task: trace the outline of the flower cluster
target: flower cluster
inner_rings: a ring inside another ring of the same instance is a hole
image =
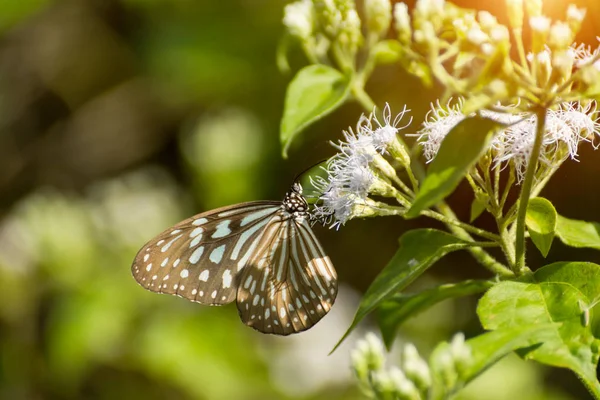
[[[321,193],[322,204],[314,208],[314,214],[317,219],[328,222],[334,219],[333,227],[340,227],[350,218],[372,216],[374,210],[384,205],[369,198],[369,194],[385,197],[396,197],[396,190],[390,183],[397,179],[395,169],[383,155],[390,154],[405,154],[405,157],[394,157],[408,160],[404,145],[397,137],[397,132],[409,125],[411,120],[403,126],[399,126],[408,110],[404,108],[402,112],[392,119],[390,108],[387,104],[383,110],[383,121],[378,120],[374,112],[367,116],[361,116],[354,131],[351,127],[344,134],[345,140],[333,145],[340,151],[327,163],[327,178],[317,177],[313,180],[313,184]]]
[[[600,124],[595,120],[596,106],[594,102],[584,106],[579,103],[564,103],[555,109],[548,109],[546,120],[546,128],[540,162],[553,167],[560,165],[567,158],[576,159],[579,145],[581,141],[594,142],[594,137],[600,134]],[[498,111],[482,111],[482,115],[507,126],[493,138],[490,149],[491,157],[495,162],[495,166],[503,168],[508,165],[516,170],[518,181],[522,180],[529,161],[535,138],[536,118],[529,113],[520,112],[516,106],[510,107],[498,107]],[[431,110],[428,114],[421,130],[416,134],[418,141],[422,147],[427,161],[431,161],[436,155],[445,136],[456,124],[465,118],[462,110],[463,102],[460,100],[453,104],[442,106],[439,102],[432,106]]]
[[[411,343],[405,344],[402,349],[400,366],[385,367],[385,358],[383,345],[380,339],[372,333],[368,333],[364,339],[358,342],[356,348],[351,352],[352,367],[363,391],[366,395],[377,398],[387,398],[410,399],[418,400],[427,398],[433,384],[430,366],[420,355],[415,346]],[[451,392],[453,388],[463,383],[468,378],[465,373],[472,362],[471,350],[462,333],[457,333],[450,343],[442,343],[442,347],[435,357],[436,369],[440,374],[443,380],[442,384],[446,392]]]

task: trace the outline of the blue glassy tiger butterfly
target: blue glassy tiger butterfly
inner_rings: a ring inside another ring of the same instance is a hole
[[[302,194],[302,186],[296,182],[282,201],[253,201],[220,208],[199,214],[185,220],[168,229],[145,244],[136,256],[132,266],[133,276],[140,285],[153,292],[172,294],[206,305],[223,305],[235,301],[242,321],[260,332],[285,336],[312,328],[331,309],[337,294],[337,277],[335,269],[311,229],[309,206]]]

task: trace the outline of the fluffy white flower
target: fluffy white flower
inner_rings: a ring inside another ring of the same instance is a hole
[[[367,116],[361,116],[354,131],[350,128],[344,132],[344,140],[332,145],[339,150],[337,155],[331,158],[326,167],[327,178],[319,177],[313,180],[313,186],[323,194],[320,196],[321,204],[315,207],[313,214],[316,219],[327,224],[334,221],[331,227],[337,228],[353,217],[367,214],[373,203],[367,198],[370,193],[382,194],[381,190],[390,185],[380,177],[396,172],[382,156],[392,146],[397,145],[397,132],[411,123],[398,127],[408,110],[406,108],[393,119],[388,105],[383,109],[382,120],[377,119],[374,112]]]
[[[585,141],[593,143],[596,135],[600,135],[600,124],[592,118],[596,111],[595,102],[584,107],[577,103],[563,103],[555,110],[548,110],[546,121],[546,131],[543,139],[540,162],[548,164],[562,162],[567,158],[576,159],[578,147],[581,141]],[[499,132],[491,142],[491,148],[496,168],[511,162],[517,173],[518,182],[523,180],[534,144],[536,128],[536,119],[534,115],[523,113],[511,113],[513,107],[503,107],[504,112],[494,112],[485,110],[480,113],[486,117],[505,124],[507,128]],[[443,106],[437,103],[428,114],[422,128],[416,135],[420,144],[423,148],[425,158],[430,162],[436,155],[444,138],[451,129],[466,117],[461,113],[462,103],[460,99],[456,104]]]

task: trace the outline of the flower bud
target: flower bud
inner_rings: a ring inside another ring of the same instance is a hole
[[[401,369],[395,366],[390,368],[389,375],[390,380],[393,386],[394,392],[399,399],[414,400],[421,400],[421,396],[417,388],[412,381],[408,379]]]
[[[568,23],[560,21],[554,23],[550,29],[548,40],[548,46],[554,51],[567,49],[571,44],[573,40],[574,36]]]
[[[432,383],[432,380],[429,366],[425,360],[420,356],[416,348],[412,343],[409,343],[404,346],[402,354],[402,367],[407,377],[412,380],[421,392],[424,393],[428,390]]]
[[[572,31],[575,35],[580,30],[582,22],[585,16],[586,12],[585,8],[577,8],[577,6],[573,4],[570,4],[567,9],[567,21]]]
[[[392,17],[392,5],[390,0],[365,0],[364,4],[367,23],[367,25],[370,31],[376,34],[380,37],[385,35],[389,29]]]
[[[312,35],[314,23],[313,18],[313,4],[311,0],[300,0],[285,6],[284,11],[283,23],[286,27],[291,35],[303,40],[307,39]]]
[[[523,25],[524,14],[523,7],[523,0],[506,0],[506,4],[510,26],[514,29],[522,29]]]
[[[532,31],[532,52],[537,53],[541,52],[544,48],[546,44],[547,39],[550,28],[550,19],[544,16],[539,16],[535,17],[531,17],[529,21],[530,26]]]
[[[525,0],[525,8],[527,13],[529,17],[537,17],[542,15],[542,0]]]
[[[463,333],[459,332],[460,333],[455,334],[450,344],[450,351],[453,357],[455,366],[459,376],[462,376],[467,368],[472,364],[472,355],[471,348],[465,342],[465,337]]]
[[[407,5],[404,3],[395,3],[393,12],[394,18],[394,26],[398,33],[398,39],[401,44],[408,44],[412,35],[411,22],[409,14]]]

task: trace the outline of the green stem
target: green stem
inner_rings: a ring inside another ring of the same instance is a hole
[[[534,182],[539,158],[541,151],[542,144],[546,121],[546,108],[540,108],[536,113],[537,120],[535,141],[532,149],[520,195],[516,224],[516,248],[515,246],[516,259],[514,272],[518,275],[523,274],[527,269],[525,265],[525,224],[527,208]]]
[[[467,249],[471,254],[474,259],[488,270],[502,278],[509,278],[514,277],[513,272],[508,268],[499,262],[482,248],[471,247]],[[455,235],[461,239],[469,241],[472,241],[472,238],[468,232],[461,228],[451,224],[446,224],[447,228]],[[415,155],[412,167],[415,172],[416,177],[420,180],[424,179],[425,174],[425,170],[422,164],[415,160],[418,153],[418,148],[415,148]],[[458,220],[458,219],[450,207],[445,202],[441,202],[436,207],[441,214],[451,219]]]
[[[499,236],[490,232],[476,227],[456,219],[450,218],[440,213],[430,210],[425,210],[421,212],[421,215],[427,216],[438,221],[442,222],[447,225],[452,225],[460,228],[467,232],[486,238],[493,241],[499,242],[500,238]]]
[[[372,112],[376,105],[374,101],[370,97],[364,90],[360,85],[353,84],[351,90],[354,97],[360,104],[366,112]]]
[[[513,272],[508,268],[502,264],[480,247],[469,247],[468,250],[475,259],[482,265],[493,273],[502,278],[507,278],[514,277]],[[472,238],[468,232],[461,228],[450,224],[446,224],[449,230],[455,235],[461,239],[472,242]],[[457,220],[457,219],[454,213],[446,203],[442,202],[437,207],[440,213],[451,219]]]

